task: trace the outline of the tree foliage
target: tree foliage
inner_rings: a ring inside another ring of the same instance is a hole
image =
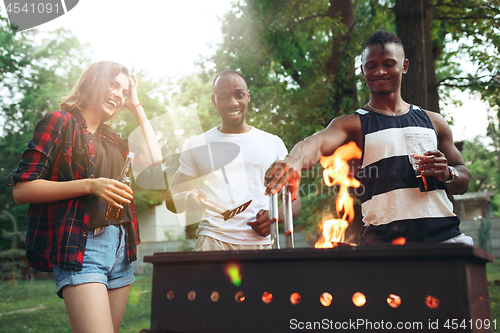
[[[6,19],[0,17],[0,93],[2,97],[0,104],[0,178],[5,180],[10,172],[16,168],[31,136],[35,125],[47,112],[59,109],[59,101],[63,95],[67,94],[76,81],[83,67],[89,60],[85,55],[85,46],[81,45],[73,34],[62,29],[41,37],[33,30],[26,32],[15,33],[10,29]],[[25,223],[27,216],[27,205],[16,205],[12,196],[12,189],[5,186],[0,186],[0,229],[3,235],[0,241],[0,250],[17,248],[12,243],[12,227],[11,218],[18,222],[19,229],[16,233],[22,233],[26,231]],[[16,237],[20,247],[25,237]]]
[[[359,48],[357,40],[358,33],[354,26],[354,10],[352,1],[298,1],[250,0],[238,4],[224,16],[222,32],[224,40],[211,60],[215,63],[217,72],[227,69],[237,69],[246,77],[252,96],[252,102],[249,107],[250,122],[257,127],[275,133],[288,133],[284,137],[290,145],[326,126],[333,117],[350,112],[357,106],[357,91],[355,87],[354,59]]]
[[[466,165],[471,172],[472,176],[470,184],[470,192],[483,192],[487,191],[496,193],[491,200],[493,216],[500,217],[500,187],[498,186],[500,183],[500,172],[498,164],[498,155],[497,151],[492,144],[487,144],[484,137],[478,137],[471,141],[465,141],[462,153]]]
[[[404,91],[420,91],[408,101],[438,111],[439,94],[446,97],[453,88],[480,92],[493,102],[498,95],[499,1],[459,0],[381,0],[361,1],[308,0],[304,1],[247,0],[234,3],[232,9],[221,18],[223,39],[214,56],[200,61],[201,72],[184,82],[202,82],[203,89],[197,94],[188,87],[184,90],[191,97],[184,100],[182,105],[196,105],[204,116],[200,116],[205,131],[219,120],[210,113],[210,93],[208,89],[215,74],[225,69],[239,70],[247,80],[251,95],[247,120],[250,124],[282,137],[290,150],[297,142],[323,128],[335,117],[349,113],[369,100],[369,94],[357,68],[363,43],[371,33],[380,29],[399,34],[412,57],[409,70],[414,72],[414,77],[403,79]],[[323,194],[320,174],[315,170],[303,175],[302,194],[306,196],[303,211],[310,213],[299,217],[304,226],[311,229],[311,223],[317,223],[319,215],[324,215],[324,207],[331,204],[332,196]],[[397,22],[411,19],[413,23],[405,29],[397,29]],[[422,80],[422,63],[433,65],[427,70],[428,80]],[[396,6],[408,6],[406,13]],[[404,17],[409,12],[419,17]],[[427,43],[421,43],[422,38],[426,38]],[[412,48],[419,52],[410,52]]]
[[[366,29],[358,29],[354,23],[363,20],[364,12],[370,9],[361,1],[356,11],[352,1],[298,1],[251,0],[237,3],[223,18],[223,41],[212,58],[201,61],[201,72],[195,77],[191,77],[182,83],[202,83],[203,89],[194,90],[183,84],[183,96],[182,105],[196,105],[204,131],[221,122],[210,102],[211,86],[215,74],[225,69],[239,70],[246,79],[252,96],[246,120],[252,125],[282,137],[289,149],[298,141],[325,127],[334,117],[349,113],[358,106],[358,90],[355,84],[360,80],[355,72],[355,57],[359,54],[361,46],[358,41],[366,36]],[[320,194],[324,192],[316,169],[304,177],[303,193],[316,206],[329,207],[333,197]],[[312,221],[316,218],[302,214],[301,219]],[[361,94],[367,96],[365,89],[361,87]]]
[[[438,64],[437,83],[442,92],[446,93],[445,89],[456,88],[480,93],[493,106],[498,104],[500,84],[500,1],[496,0],[489,1],[477,0],[436,0],[432,2],[433,20],[432,36],[433,40],[433,55]]]
[[[0,90],[1,98],[0,105],[0,177],[5,180],[11,171],[15,170],[32,135],[36,123],[48,112],[58,110],[61,99],[71,91],[82,72],[90,65],[89,50],[88,45],[82,45],[71,31],[60,29],[50,33],[41,35],[35,30],[14,34],[10,29],[5,18],[0,18]],[[138,90],[139,97],[149,118],[154,118],[165,113],[164,82],[152,80],[145,71],[133,71],[140,82]],[[28,205],[16,205],[13,199],[11,187],[0,186],[0,232],[12,232],[12,224],[8,218],[10,213],[18,222],[19,232],[25,232]],[[137,210],[141,211],[161,202],[165,195],[135,186]],[[125,110],[110,123],[111,127],[126,138],[138,126],[129,111]],[[0,251],[12,248],[8,238],[0,238]],[[24,237],[18,237],[22,244]]]
[[[470,192],[496,191],[498,187],[499,176],[497,160],[494,151],[484,143],[484,138],[478,137],[471,141],[465,141],[463,151],[462,149],[462,154],[468,168],[471,172],[472,175],[470,187]]]
[[[16,169],[22,154],[33,132],[35,124],[48,112],[58,110],[60,100],[74,85],[83,67],[89,60],[85,55],[85,46],[80,44],[74,35],[68,31],[61,29],[43,37],[37,35],[36,30],[18,33],[12,32],[5,18],[0,18],[0,78],[0,93],[2,97],[0,108],[0,178],[5,180],[10,172]],[[19,232],[24,232],[27,215],[27,205],[16,205],[12,197],[12,189],[5,186],[0,186],[0,229],[4,234],[12,231],[12,223],[8,216],[12,216],[18,222]],[[0,249],[12,248],[12,244],[4,238],[0,242]],[[18,240],[22,242],[25,238],[19,236]]]
[[[246,78],[251,94],[247,121],[253,126],[280,136],[290,150],[299,141],[323,128],[335,117],[349,113],[368,102],[369,95],[358,70],[360,53],[364,42],[370,34],[379,29],[397,33],[407,47],[410,63],[410,73],[415,73],[414,77],[404,77],[403,96],[409,91],[417,92],[408,102],[428,106],[427,100],[438,100],[456,88],[477,92],[493,106],[498,106],[500,98],[499,49],[500,0],[290,0],[242,0],[234,3],[232,9],[221,17],[223,40],[213,56],[199,60],[199,72],[184,77],[175,82],[165,80],[153,81],[147,72],[139,70],[139,97],[149,117],[157,128],[166,159],[163,167],[172,174],[179,162],[175,160],[183,141],[201,130],[205,131],[219,124],[220,118],[211,103],[212,81],[216,74],[225,69],[239,70]],[[47,112],[58,109],[60,97],[67,94],[84,68],[89,65],[86,49],[69,31],[59,30],[44,40],[34,30],[15,34],[9,29],[6,18],[0,18],[0,126],[0,175],[4,178],[15,168],[30,137],[35,123]],[[318,167],[304,174],[302,194],[305,198],[300,222],[311,230],[321,214],[335,214],[322,207],[330,207],[334,196],[323,189],[320,171]],[[14,206],[10,188],[0,187],[0,213],[6,209],[21,221],[25,219],[27,206]],[[134,131],[136,124],[129,112],[125,111],[112,120],[111,127],[126,137]],[[158,203],[162,198],[161,191],[146,191],[147,187],[135,189],[139,210]],[[484,190],[486,186],[497,186],[488,175],[485,180],[475,179],[473,189]],[[423,63],[432,64],[435,69],[425,70],[430,80],[422,80]],[[478,176],[487,165],[470,164]],[[404,29],[397,27],[405,20],[411,23]],[[407,12],[414,13],[410,18],[403,15]],[[440,107],[428,107],[437,112]]]

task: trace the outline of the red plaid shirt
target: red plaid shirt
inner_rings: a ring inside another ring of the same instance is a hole
[[[37,124],[33,136],[23,154],[23,158],[18,167],[7,179],[7,185],[12,186],[19,181],[29,181],[39,179],[43,179],[55,181],[69,181],[86,178],[95,178],[95,149],[89,138],[86,122],[82,116],[77,112],[56,111],[48,114]],[[83,196],[49,203],[29,205],[26,242],[27,246],[26,255],[31,266],[42,271],[52,271],[52,265],[80,271],[82,267],[89,227],[89,218],[92,207],[91,195]],[[137,246],[139,242],[139,233],[134,201],[130,205],[134,220],[124,224],[127,230],[126,245],[129,263],[137,259]],[[125,158],[128,153],[128,140],[122,138],[107,126],[101,126],[100,137],[113,143],[117,146]],[[8,182],[12,176],[13,183]]]

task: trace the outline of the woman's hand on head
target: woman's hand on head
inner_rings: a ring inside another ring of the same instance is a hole
[[[133,112],[135,108],[139,103],[139,99],[137,93],[138,81],[135,75],[131,74],[131,79],[129,79],[129,89],[128,96],[125,100],[125,102],[124,106],[128,109]]]
[[[116,180],[102,177],[100,178],[96,178],[92,180],[90,188],[92,194],[97,196],[109,202],[115,206],[122,208],[121,203],[130,203],[133,198],[133,193],[132,189],[128,186]]]

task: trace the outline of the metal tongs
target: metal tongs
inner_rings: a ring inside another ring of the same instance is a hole
[[[198,199],[202,204],[205,208],[211,211],[223,216],[224,220],[227,220],[239,214],[245,210],[249,206],[252,201],[251,199],[247,202],[233,209],[229,210],[222,206],[204,197],[198,195]]]
[[[291,190],[288,184],[283,187],[282,192],[282,204],[284,208],[284,228],[285,242],[286,248],[294,248],[293,227],[292,201],[291,198]],[[273,249],[279,249],[279,241],[278,234],[279,236],[278,223],[279,215],[278,194],[270,194],[270,202],[269,217],[271,221],[270,230],[271,228],[271,245]]]

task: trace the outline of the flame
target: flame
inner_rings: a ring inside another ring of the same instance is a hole
[[[352,299],[353,303],[358,307],[360,307],[364,306],[366,302],[366,298],[364,294],[360,292],[355,292],[357,293],[353,294]]]
[[[237,263],[230,263],[226,266],[225,270],[230,280],[234,285],[238,287],[240,286],[242,281],[242,277],[240,267],[241,266]]]
[[[391,293],[387,299],[387,303],[388,303],[390,307],[394,308],[398,308],[401,304],[401,299],[398,295],[392,294]]]
[[[425,299],[425,303],[429,308],[434,309],[438,308],[439,306],[439,299],[436,297],[432,295],[428,295]]]
[[[353,199],[348,192],[349,187],[359,188],[360,182],[352,177],[349,172],[349,166],[347,161],[353,159],[360,159],[362,155],[360,150],[354,142],[350,142],[342,146],[337,149],[334,154],[328,157],[322,157],[320,162],[324,169],[323,173],[325,184],[328,186],[339,185],[339,191],[336,202],[336,210],[339,217],[342,212],[342,218],[324,221],[320,227],[323,233],[314,248],[331,248],[337,246],[337,243],[344,242],[345,231],[354,218],[354,210]]]
[[[290,299],[291,303],[294,305],[299,304],[301,300],[301,297],[299,293],[295,292],[291,294]]]
[[[325,292],[321,295],[320,299],[320,303],[324,306],[327,307],[331,305],[333,298],[333,296],[329,293]]]
[[[273,297],[272,293],[266,291],[266,292],[263,293],[262,297],[262,301],[266,304],[272,303],[271,302]]]
[[[404,245],[406,242],[406,238],[402,237],[401,237],[394,239],[392,242],[393,245]]]
[[[315,248],[331,248],[335,247],[339,243],[344,241],[345,231],[350,224],[346,221],[338,219],[329,219],[331,220],[324,221],[322,225],[322,234],[320,238],[316,244],[315,243]]]
[[[244,296],[243,292],[239,291],[235,294],[235,300],[239,303],[243,302],[245,300],[245,296]]]

